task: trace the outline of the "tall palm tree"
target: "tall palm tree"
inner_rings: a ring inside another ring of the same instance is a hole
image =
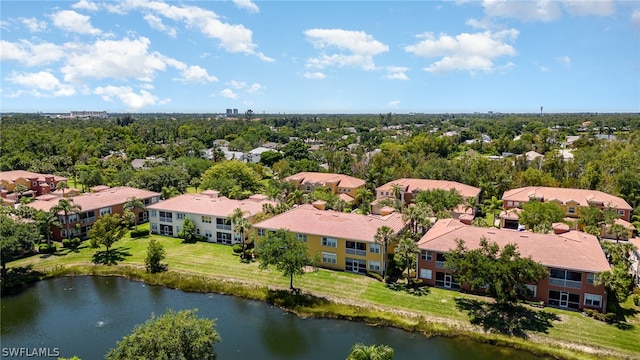
[[[417,242],[410,237],[403,237],[399,242],[396,247],[395,252],[399,257],[405,261],[405,268],[407,271],[407,279],[409,285],[410,277],[410,270],[412,262],[416,259],[420,251],[418,247]]]
[[[390,347],[386,345],[375,345],[367,346],[361,343],[357,343],[352,347],[350,352],[346,360],[390,360],[394,359],[394,350]]]
[[[135,214],[135,225],[137,229],[138,221],[138,214],[133,210],[139,209],[143,211],[147,210],[146,209],[145,204],[143,200],[134,196],[127,199],[124,204],[123,208],[132,212]]]
[[[382,246],[383,250],[381,253],[382,254],[383,270],[383,277],[386,275],[387,267],[388,248],[392,242],[394,242],[396,238],[396,235],[393,230],[389,227],[385,225],[378,228],[374,237],[374,241]]]
[[[370,189],[366,188],[361,188],[356,191],[355,200],[360,206],[360,208],[363,214],[368,214],[370,211],[370,204],[372,199],[373,201],[374,195],[373,193]]]
[[[65,194],[65,190],[70,188],[67,182],[65,181],[60,181],[56,186],[56,190],[62,190],[62,196],[64,199]]]
[[[62,226],[55,212],[51,211],[48,212],[44,211],[39,211],[36,215],[36,221],[40,230],[43,234],[47,240],[47,244],[51,245],[51,227],[60,227]]]
[[[66,226],[66,231],[67,239],[70,239],[70,226],[69,215],[78,212],[82,208],[73,202],[73,199],[67,199],[63,198],[59,200],[57,205],[52,208],[52,212],[57,213],[61,212],[64,214],[64,218]]]
[[[238,233],[240,234],[242,250],[241,255],[241,259],[244,259],[246,250],[247,241],[245,238],[245,234],[249,232],[251,225],[249,221],[245,217],[245,212],[240,208],[236,208],[230,217],[233,225],[233,229],[234,233]]]
[[[491,199],[486,199],[484,202],[484,206],[485,212],[490,212],[494,215],[494,220],[492,226],[496,227],[495,226],[496,216],[496,212],[503,209],[503,200],[499,199],[495,196],[492,196]],[[498,223],[498,228],[500,228],[500,223]]]

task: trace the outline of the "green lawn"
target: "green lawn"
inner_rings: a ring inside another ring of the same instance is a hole
[[[437,288],[429,288],[429,294],[422,296],[415,296],[402,291],[393,291],[377,280],[356,274],[319,269],[294,279],[294,285],[305,292],[331,299],[342,299],[351,304],[361,304],[366,307],[378,307],[396,312],[403,311],[424,317],[429,320],[459,329],[468,330],[473,328],[466,313],[456,307],[456,299],[484,300],[486,298]],[[278,272],[260,270],[257,263],[241,263],[229,246],[209,243],[182,244],[180,239],[153,235],[146,238],[131,239],[127,236],[113,247],[128,255],[119,264],[143,267],[148,239],[155,238],[162,243],[167,253],[166,261],[170,271],[187,272],[216,278],[233,280],[252,285],[286,289],[289,281]],[[559,320],[552,322],[552,326],[544,331],[530,333],[530,338],[536,342],[545,344],[570,343],[576,347],[585,346],[604,349],[618,356],[632,358],[640,358],[640,347],[637,342],[640,337],[640,315],[636,314],[628,320],[626,328],[621,328],[591,319],[576,312],[547,308],[543,310],[557,315]],[[90,249],[86,242],[76,250],[64,249],[54,255],[33,256],[10,263],[8,267],[31,265],[37,270],[46,271],[61,267],[79,266],[100,268],[105,266],[93,265],[91,259],[97,249]],[[630,300],[626,305],[633,308]]]

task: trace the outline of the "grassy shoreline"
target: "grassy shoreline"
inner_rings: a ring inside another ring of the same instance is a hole
[[[146,274],[143,264],[148,239],[124,239],[116,245],[126,256],[118,265],[108,266],[91,264],[91,255],[96,251],[85,247],[75,250],[66,250],[56,255],[31,257],[13,262],[10,267],[31,265],[46,278],[89,275],[104,276],[119,276],[153,285],[159,285],[191,292],[217,293],[268,302],[303,316],[335,318],[366,322],[373,325],[391,326],[430,336],[457,337],[490,344],[510,347],[541,355],[564,359],[601,359],[640,358],[640,351],[633,346],[635,335],[640,332],[637,325],[625,332],[576,313],[555,309],[543,310],[556,314],[562,319],[543,332],[532,332],[528,339],[512,336],[484,332],[481,327],[470,324],[468,315],[454,306],[456,299],[485,299],[467,294],[432,288],[427,295],[419,297],[391,290],[378,281],[358,275],[322,270],[296,278],[295,284],[303,290],[303,295],[296,298],[287,291],[289,281],[276,272],[259,270],[256,264],[241,264],[228,246],[206,243],[184,245],[177,239],[158,236],[151,236],[162,242],[167,252],[168,273]],[[607,338],[615,338],[618,343],[613,343]]]

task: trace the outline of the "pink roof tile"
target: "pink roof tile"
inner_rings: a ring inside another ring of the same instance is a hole
[[[339,195],[338,193],[338,198],[339,198],[346,202],[346,203],[350,203],[354,201],[354,198],[350,196],[349,195],[344,193],[340,193]]]
[[[605,205],[619,209],[632,210],[631,206],[623,199],[597,190],[581,189],[546,187],[537,187],[532,186],[509,190],[504,193],[502,200],[509,201],[525,202],[529,201],[531,197],[540,197],[547,201],[554,199],[566,203],[572,200],[580,206],[588,206],[590,202],[599,202]]]
[[[163,201],[147,207],[150,209],[203,215],[221,217],[227,217],[232,214],[235,209],[240,208],[250,217],[262,211],[263,204],[277,205],[277,203],[261,197],[252,197],[247,199],[241,200],[230,199],[222,196],[218,197],[214,197],[198,194],[184,194]]]
[[[76,196],[67,200],[72,200],[74,204],[79,205],[82,211],[96,210],[102,208],[122,204],[132,197],[143,199],[161,195],[158,193],[146,190],[129,187],[115,187],[96,193],[87,193]],[[61,198],[57,197],[48,201],[42,200],[35,200],[27,205],[38,210],[49,211],[56,206]]]
[[[381,191],[390,191],[393,185],[397,184],[404,188],[404,192],[411,192],[425,190],[441,189],[447,191],[451,189],[455,189],[465,198],[476,197],[480,194],[481,189],[468,185],[453,181],[409,178],[402,178],[387,183],[375,189],[378,194]]]
[[[347,188],[356,188],[364,186],[366,183],[364,180],[342,174],[314,172],[301,172],[285,178],[288,181],[300,181],[301,183],[322,184],[328,183],[337,184],[337,186]]]
[[[292,232],[331,237],[361,241],[373,242],[378,228],[386,225],[396,233],[400,232],[406,224],[402,218],[402,214],[395,213],[384,216],[366,215],[319,210],[308,204],[304,204],[286,212],[253,225],[254,227],[272,230],[286,229]]]
[[[456,247],[455,239],[461,239],[465,241],[465,246],[470,249],[478,248],[481,238],[485,237],[490,242],[496,242],[501,248],[510,243],[517,244],[521,256],[530,258],[549,267],[553,267],[594,272],[605,271],[611,269],[596,237],[587,233],[576,231],[571,231],[561,234],[543,234],[528,232],[520,232],[513,230],[485,228],[466,225],[457,220],[451,219],[444,219],[438,221],[421,239],[418,244],[419,249],[442,252],[447,252]]]
[[[0,172],[0,180],[4,180],[8,182],[13,182],[19,178],[32,179],[36,179],[40,181],[45,181],[45,177],[53,176],[55,181],[64,181],[68,180],[67,178],[55,175],[49,174],[43,174],[37,173],[21,170],[12,170],[10,171],[6,171]]]

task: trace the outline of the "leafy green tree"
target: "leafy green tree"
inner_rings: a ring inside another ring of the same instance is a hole
[[[57,213],[62,212],[64,216],[64,222],[66,227],[66,231],[67,239],[70,239],[70,226],[69,215],[76,213],[81,210],[81,206],[74,203],[72,199],[66,199],[64,198],[59,200],[58,204],[52,208],[52,212]]]
[[[183,221],[182,226],[178,234],[178,237],[182,238],[184,243],[195,243],[198,239],[197,231],[195,222],[189,217],[185,217]]]
[[[138,213],[134,210],[139,210],[146,211],[144,200],[138,198],[134,196],[127,199],[122,207],[126,210],[128,210],[135,214],[136,214],[135,219],[135,225],[137,228],[138,222]]]
[[[305,159],[309,159],[309,147],[303,142],[299,140],[295,140],[288,143],[281,149],[285,159],[291,161],[295,161]]]
[[[493,196],[489,199],[484,200],[484,211],[493,214],[494,224],[491,225],[495,227],[495,223],[498,217],[496,214],[503,209],[503,200],[499,199],[495,196]],[[500,224],[499,220],[497,224]],[[500,228],[500,225],[498,225],[498,228]]]
[[[151,239],[148,244],[145,262],[147,272],[154,273],[161,272],[166,270],[166,264],[160,263],[166,258],[166,252],[164,248],[160,242],[155,239]]]
[[[217,163],[205,172],[202,177],[202,189],[214,189],[220,191],[220,195],[236,198],[245,198],[259,191],[262,187],[259,176],[251,167],[237,160],[230,160]]]
[[[630,256],[631,252],[637,248],[629,242],[617,243],[606,241],[601,241],[601,245],[611,266],[611,271],[600,272],[596,275],[595,284],[605,286],[610,293],[614,294],[617,301],[621,303],[627,300],[633,285],[633,279],[629,271],[632,262]]]
[[[589,233],[593,235],[599,236],[603,217],[603,213],[601,209],[595,206],[591,205],[587,207],[580,207],[578,211],[579,215],[578,224],[583,225],[585,232]]]
[[[390,360],[394,359],[394,350],[390,346],[386,345],[372,345],[368,346],[361,343],[358,343],[353,345],[349,354],[345,360]]]
[[[403,267],[402,272],[407,271],[407,279],[410,280],[410,276],[411,270],[415,265],[417,260],[417,256],[420,252],[416,241],[415,241],[410,237],[403,237],[398,243],[395,249],[395,253],[398,257],[400,262],[404,263]]]
[[[560,222],[564,219],[565,215],[564,210],[554,203],[550,202],[541,202],[537,200],[533,200],[524,204],[522,208],[523,210],[519,218],[519,222],[535,232],[545,233],[551,231],[553,223]]]
[[[199,177],[194,177],[193,179],[192,177],[190,184],[195,188],[195,192],[197,193],[202,181],[201,180]]]
[[[173,187],[180,193],[184,193],[188,185],[191,178],[187,170],[183,167],[179,165],[160,165],[146,169],[140,170],[135,173],[134,178],[131,182],[133,186],[156,192],[161,192],[163,187]]]
[[[430,206],[434,213],[438,213],[444,211],[452,211],[459,205],[464,203],[464,199],[456,189],[451,189],[448,191],[441,189],[433,189],[429,190],[425,190],[418,192],[415,201],[416,204],[423,203]]]
[[[36,222],[40,230],[41,234],[43,234],[47,242],[47,244],[51,245],[51,228],[56,227],[60,228],[62,225],[59,220],[58,216],[54,212],[38,211],[36,214]]]
[[[272,167],[275,163],[283,159],[284,158],[281,152],[271,150],[263,152],[260,156],[260,163],[261,163],[268,167]]]
[[[62,196],[63,198],[65,194],[65,190],[70,188],[67,182],[65,181],[60,181],[56,186],[56,190],[62,190]]]
[[[35,244],[39,241],[40,237],[39,233],[34,229],[33,225],[29,223],[17,222],[5,215],[0,215],[0,260],[2,268],[2,279],[5,279],[7,274],[6,268],[6,264],[20,257],[33,252]]]
[[[109,253],[111,246],[121,239],[126,234],[127,230],[122,224],[122,220],[119,214],[107,214],[98,218],[89,231],[88,235],[90,238],[90,244],[92,248],[97,248],[101,246],[105,246],[107,255]]]
[[[161,195],[162,199],[166,199],[165,200],[176,196],[180,194],[179,190],[172,186],[166,187],[168,186],[163,186],[161,190]]]
[[[383,266],[383,277],[387,274],[388,260],[388,249],[391,244],[396,241],[396,235],[393,230],[393,229],[385,225],[378,228],[374,237],[374,241],[382,246]]]
[[[222,340],[215,328],[215,321],[207,318],[200,318],[196,316],[197,309],[175,312],[171,310],[159,317],[153,316],[143,324],[136,326],[132,333],[118,342],[116,347],[110,350],[104,357],[108,360],[148,359],[167,360],[179,359],[190,360],[197,360],[216,359],[214,344]]]
[[[18,183],[14,188],[14,192],[17,193],[19,198],[21,198],[25,192],[29,190],[24,184],[20,183]]]
[[[453,274],[461,283],[468,284],[474,290],[485,287],[488,294],[494,298],[498,304],[503,305],[513,303],[519,298],[527,297],[528,291],[526,284],[534,284],[548,276],[548,269],[530,258],[522,258],[515,244],[507,244],[502,249],[495,243],[490,243],[486,238],[482,238],[478,248],[470,250],[466,248],[464,240],[458,239],[456,248],[446,255],[446,268],[454,269]]]
[[[294,235],[288,231],[281,229],[271,233],[264,239],[257,244],[257,249],[259,265],[259,269],[266,269],[273,266],[285,276],[290,278],[290,289],[295,290],[293,283],[294,276],[299,276],[305,273],[304,268],[314,262],[314,259],[309,256],[307,246],[305,242],[295,239]]]

